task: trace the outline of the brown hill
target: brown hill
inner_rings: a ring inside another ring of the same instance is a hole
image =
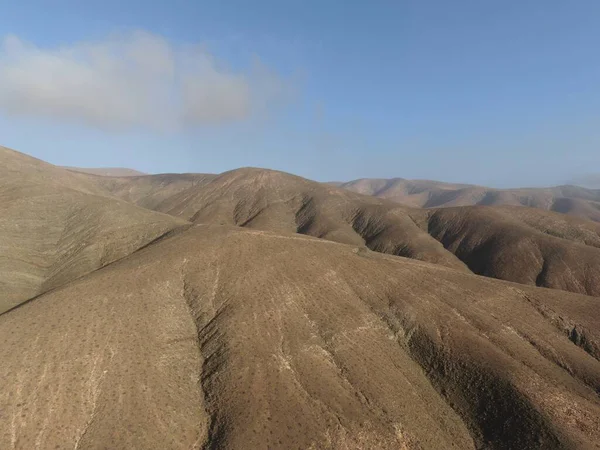
[[[167,201],[173,196],[187,189],[200,187],[212,180],[217,175],[207,174],[160,174],[158,175],[152,175],[129,177],[93,177],[88,180],[104,193],[149,209],[157,210],[167,208],[160,205]]]
[[[4,148],[0,148],[0,294],[0,313],[26,300],[129,254],[160,236],[186,223],[169,216],[140,208],[125,202],[103,196],[93,183],[68,171]]]
[[[321,184],[280,172],[247,168],[215,176],[179,175],[115,178],[74,173],[4,149],[0,153],[0,293],[15,298],[0,318],[0,443],[0,449],[60,448],[91,449],[385,448],[416,449],[597,449],[600,441],[600,298],[570,293],[562,289],[593,293],[597,290],[600,244],[600,224],[559,214],[523,207],[466,207],[423,210]],[[513,279],[522,285],[475,275],[471,270],[493,277]],[[537,289],[533,283],[560,289]]]
[[[169,175],[117,180],[119,188],[111,191],[124,198],[195,223],[230,225],[280,232],[293,232],[369,248],[376,251],[440,264],[464,271],[468,268],[475,273],[525,284],[562,289],[590,295],[600,295],[600,224],[533,208],[511,207],[471,207],[425,210],[405,207],[389,201],[357,194],[281,172],[246,167],[216,176],[200,175]]]
[[[147,175],[144,173],[133,169],[123,168],[85,168],[65,166],[63,168],[71,171],[95,175],[101,176],[112,177],[123,177],[138,176]]]
[[[600,297],[600,224],[560,214],[520,207],[480,207],[444,208],[414,213],[414,217],[424,215],[428,232],[466,264],[474,273],[519,283],[566,290]]]
[[[278,234],[236,227],[200,225],[155,244],[131,256],[0,316],[0,359],[0,408],[5,425],[0,436],[0,448],[114,448],[174,449],[201,448],[403,448],[408,449],[487,448],[595,449],[600,441],[600,325],[597,298],[516,285],[475,276],[434,265],[364,251],[356,252],[356,247],[286,233]]]
[[[158,210],[196,223],[230,225],[273,231],[295,232],[338,242],[368,247],[376,251],[433,262],[461,270],[467,270],[463,263],[417,226],[407,213],[407,209],[396,204],[349,192],[282,172],[252,168],[245,168],[224,173],[199,186],[194,186],[182,191],[160,204]]]
[[[600,189],[587,189],[576,186],[562,186],[546,188],[496,189],[479,186],[444,183],[426,180],[409,180],[398,178],[394,179],[362,179],[339,184],[339,187],[367,195],[371,195],[387,199],[410,206],[426,208],[481,205],[493,206],[498,205],[504,205],[527,206],[549,211],[564,213],[583,218],[600,222]]]

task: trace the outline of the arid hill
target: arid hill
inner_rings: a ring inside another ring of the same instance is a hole
[[[158,175],[152,175],[129,177],[95,177],[87,181],[94,183],[105,195],[113,196],[118,198],[152,210],[168,209],[168,207],[162,206],[162,202],[168,202],[171,197],[187,189],[200,187],[207,183],[218,175],[208,174],[160,174]]]
[[[397,178],[393,179],[362,179],[344,183],[334,183],[339,187],[363,194],[387,199],[410,206],[426,208],[480,205],[491,206],[505,205],[524,206],[568,214],[578,217],[600,222],[600,189],[588,189],[576,186],[562,186],[546,188],[496,189],[479,186],[444,183],[426,180],[409,180]]]
[[[72,167],[64,166],[63,168],[71,171],[101,176],[114,177],[123,177],[138,176],[147,175],[144,173],[136,170],[125,168],[113,167],[115,168],[88,168]]]
[[[273,233],[236,227],[197,225],[0,316],[0,382],[0,404],[5,425],[0,434],[0,448],[41,448],[184,449],[294,448],[519,449],[595,449],[600,441],[600,347],[598,299],[491,280],[435,265],[370,252],[353,246],[286,233]]]
[[[409,208],[387,200],[358,194],[284,173],[265,169],[245,168],[217,175],[159,175],[135,178],[109,179],[102,177],[102,185],[113,195],[195,223],[229,225],[279,232],[293,232],[349,244],[363,246],[375,251],[436,263],[459,270],[530,285],[555,288],[591,295],[600,295],[600,239],[600,224],[557,213],[522,207],[471,207],[428,209]]]
[[[215,176],[186,174],[112,178],[71,172],[9,150],[0,149],[0,298],[6,301],[0,315],[0,449],[11,449],[263,449],[599,449],[600,433],[600,298],[565,291],[596,293],[600,246],[600,224],[560,214],[520,207],[412,208],[275,171],[245,168]],[[512,279],[518,284],[473,274]]]
[[[600,224],[560,214],[522,207],[494,207],[477,206],[471,207],[443,208],[418,212],[412,216],[423,215],[428,232],[469,267],[474,273],[525,284],[564,290],[596,296],[600,296]]]
[[[244,168],[224,173],[201,186],[195,186],[181,192],[161,204],[158,210],[196,223],[230,225],[279,232],[295,232],[338,242],[369,247],[373,250],[437,263],[461,270],[467,270],[464,264],[418,227],[406,212],[406,208],[373,198],[355,194],[282,172],[251,168]]]
[[[4,148],[0,147],[0,313],[24,301],[129,254],[162,235],[187,223],[173,217],[147,210],[113,198],[106,197],[93,183],[68,171]]]

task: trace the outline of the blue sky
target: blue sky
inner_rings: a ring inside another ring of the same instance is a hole
[[[559,184],[578,176],[600,171],[600,2],[591,0],[453,1],[438,0],[402,1],[201,1],[27,0],[19,3],[1,0],[0,35],[5,41],[0,54],[0,143],[56,164],[87,166],[126,166],[149,172],[219,172],[243,166],[272,167],[322,181],[374,177],[424,178],[504,187]]]

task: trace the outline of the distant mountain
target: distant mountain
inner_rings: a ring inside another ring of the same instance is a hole
[[[113,177],[128,177],[146,175],[145,173],[136,170],[125,168],[84,168],[64,166],[62,168],[72,171],[89,174],[102,176]]]
[[[570,184],[572,184],[587,188],[594,189],[600,189],[600,174],[589,174],[583,176],[577,177],[570,181]]]
[[[342,188],[360,193],[390,200],[410,206],[424,208],[484,205],[489,206],[506,205],[535,207],[539,209],[563,213],[595,221],[600,223],[600,189],[589,189],[578,186],[570,185],[542,188],[497,189],[474,185],[446,183],[426,180],[410,180],[399,178],[391,179],[361,179],[335,185]]]

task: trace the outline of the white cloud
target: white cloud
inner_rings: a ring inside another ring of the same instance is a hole
[[[0,53],[0,111],[7,114],[49,117],[58,120],[75,121],[106,129],[126,129],[140,127],[162,130],[172,130],[186,127],[243,120],[271,106],[284,96],[289,88],[284,81],[257,62],[249,69],[237,72],[223,68],[208,52],[200,47],[190,48],[174,46],[162,37],[141,31],[112,35],[100,42],[85,42],[53,49],[43,49],[27,43],[14,36],[5,37]]]

